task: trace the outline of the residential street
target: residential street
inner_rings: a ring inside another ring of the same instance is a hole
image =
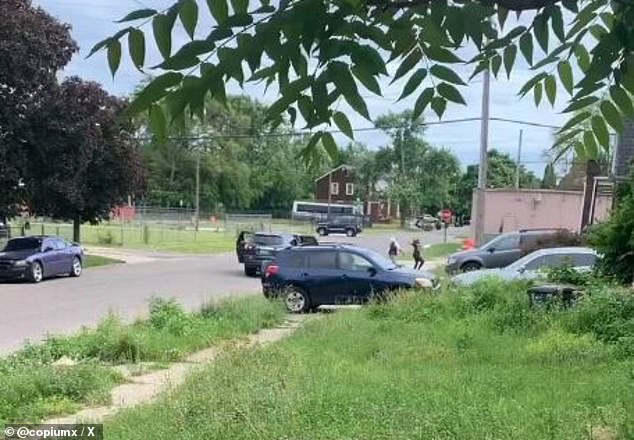
[[[153,296],[174,297],[186,307],[192,309],[198,308],[203,302],[233,295],[260,293],[260,282],[258,278],[248,278],[243,275],[242,266],[238,264],[234,253],[205,256],[194,256],[145,253],[134,251],[131,263],[87,269],[79,279],[60,278],[47,280],[37,285],[25,283],[10,283],[0,284],[0,292],[2,316],[0,320],[0,354],[19,348],[25,339],[37,340],[48,334],[76,332],[82,326],[93,326],[111,310],[128,319],[132,319],[147,310],[147,302]],[[372,232],[355,238],[337,237],[328,237],[323,241],[338,241],[354,243],[386,254],[390,234]],[[423,233],[423,243],[428,244],[443,242],[442,230]],[[408,243],[416,233],[400,232],[395,235],[405,250],[409,252]],[[458,235],[465,234],[467,230],[451,228],[449,232],[450,240]]]

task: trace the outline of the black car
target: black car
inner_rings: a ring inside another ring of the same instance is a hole
[[[362,232],[362,219],[354,216],[341,216],[332,218],[328,221],[318,223],[316,226],[316,232],[321,236],[326,236],[335,233],[344,234],[351,238]]]
[[[244,263],[244,273],[248,276],[256,276],[262,269],[262,265],[272,260],[279,251],[289,247],[307,245],[318,245],[317,241],[315,237],[307,235],[266,233],[267,232],[252,233],[244,232],[239,235],[237,243],[237,254],[239,262]]]
[[[323,244],[319,246],[306,246],[290,248],[280,251],[273,262],[267,266],[262,278],[263,294],[268,298],[282,296],[289,312],[299,313],[325,305],[360,303],[370,300],[373,296],[400,289],[415,288],[437,289],[439,285],[437,277],[432,273],[399,267],[383,256],[371,250],[355,246],[338,244],[328,245]]]

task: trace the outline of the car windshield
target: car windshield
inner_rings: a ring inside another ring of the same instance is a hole
[[[272,246],[279,245],[283,244],[284,240],[281,236],[271,235],[255,235],[254,240],[255,244],[265,246]]]
[[[13,239],[8,242],[3,250],[4,252],[27,250],[38,250],[41,248],[42,240],[38,238],[20,238],[16,239]]]
[[[383,270],[392,270],[397,267],[392,261],[380,254],[374,251],[365,249],[363,255],[370,259]]]

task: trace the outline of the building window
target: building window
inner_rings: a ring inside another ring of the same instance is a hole
[[[338,195],[339,193],[339,183],[337,182],[332,182],[331,184],[330,193],[333,195]]]
[[[352,183],[346,183],[346,195],[350,196],[354,195],[354,184]]]

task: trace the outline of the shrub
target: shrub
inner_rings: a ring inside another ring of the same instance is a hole
[[[563,230],[553,234],[545,235],[545,236],[534,241],[528,241],[521,247],[522,255],[527,255],[539,249],[559,247],[576,246],[584,246],[587,240],[581,235],[570,231]]]
[[[174,299],[152,298],[149,307],[149,324],[155,329],[160,330],[164,330],[174,335],[181,336],[186,334],[191,331],[192,323],[191,315],[187,314],[184,310],[181,305],[177,303]]]
[[[566,265],[550,267],[547,269],[546,274],[548,281],[555,283],[568,284],[581,287],[589,285],[593,280],[595,274],[591,272],[584,272],[577,270],[570,264],[564,264]]]
[[[97,239],[99,244],[109,245],[114,243],[114,237],[110,230],[108,230],[104,233],[99,233]]]

